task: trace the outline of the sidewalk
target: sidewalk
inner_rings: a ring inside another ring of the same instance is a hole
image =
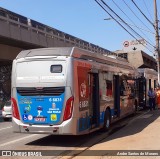
[[[160,159],[160,114],[160,110],[153,110],[155,111],[150,111],[145,114],[142,115],[133,120],[124,127],[115,133],[114,133],[98,143],[84,151],[77,156],[73,157],[74,156],[70,157],[76,159],[83,158],[88,158],[86,159],[93,158],[98,159],[102,158],[117,159],[129,159],[127,158],[136,159],[143,158]],[[122,155],[120,156],[115,155],[116,153],[117,155],[118,150],[122,150],[122,152],[130,151],[135,153],[139,151],[136,150],[145,150],[143,151],[147,153],[152,151],[149,150],[157,150],[154,156],[125,156]],[[109,155],[110,153],[111,155],[110,150],[115,150],[115,153],[114,151],[114,156]],[[69,156],[65,156],[65,158],[69,158]],[[158,154],[159,156],[155,156]]]

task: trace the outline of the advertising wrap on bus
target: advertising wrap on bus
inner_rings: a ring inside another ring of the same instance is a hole
[[[18,99],[19,110],[20,108],[21,119],[22,119],[24,123],[33,124],[56,124],[60,122],[63,107],[64,97],[64,93],[58,96],[21,96],[18,89],[17,95]]]

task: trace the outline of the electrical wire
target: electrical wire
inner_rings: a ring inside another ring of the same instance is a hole
[[[131,24],[130,24],[127,22],[128,23],[124,22],[125,23],[133,27],[135,27],[139,29],[139,30],[143,30],[144,31],[152,34],[155,35],[155,33],[149,31],[135,25]],[[149,38],[148,40],[150,41]]]
[[[144,36],[148,39],[147,40],[151,42],[152,43],[150,39],[148,38],[146,34],[143,34],[145,33],[141,30],[147,31],[137,26],[131,18],[124,12],[114,0],[112,0],[112,1],[121,12],[131,21],[134,25],[126,23],[125,21],[125,23],[129,25],[137,28],[143,35]],[[150,33],[152,32],[148,31],[146,32],[150,32]],[[154,34],[153,32],[152,34]]]
[[[124,23],[131,31],[132,29],[132,33],[133,32],[138,36],[143,39],[145,39],[131,27],[116,13],[103,1],[105,0],[101,0],[101,1],[110,11]],[[146,40],[145,40],[148,44],[154,47],[151,43]],[[142,43],[142,45],[143,45],[143,44]]]
[[[140,12],[150,24],[154,27],[154,25],[149,19],[142,11],[134,1],[135,0],[131,0],[132,2]]]
[[[146,0],[143,0],[143,2],[149,15],[152,20],[153,21],[154,21],[152,16],[149,10],[145,1]]]
[[[105,12],[119,24],[125,31],[135,39],[140,43],[146,47],[152,54],[154,52],[152,51],[148,48],[148,47],[143,44],[131,33],[117,20],[114,18],[115,17],[111,15],[100,3],[96,0],[95,1]],[[103,0],[101,0],[101,1],[102,1]]]
[[[158,9],[158,6],[160,6],[160,3],[159,5],[157,1],[157,15],[159,20],[160,18],[160,13]],[[149,5],[151,6],[151,4],[152,6],[151,1],[146,1],[150,3]],[[145,0],[143,0],[144,2],[145,4]],[[150,18],[153,19],[154,22],[154,18]]]
[[[136,39],[136,37],[127,30],[124,26],[111,15],[97,0],[95,0],[98,5],[106,12],[107,12],[107,14],[117,22],[120,26],[134,38]]]
[[[125,1],[126,0],[122,0],[124,3],[134,15],[146,28],[152,32],[148,26],[137,16],[131,8]]]

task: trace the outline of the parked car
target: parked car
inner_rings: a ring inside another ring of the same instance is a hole
[[[2,109],[2,116],[4,120],[5,121],[9,121],[12,117],[12,110],[11,101],[7,101]]]

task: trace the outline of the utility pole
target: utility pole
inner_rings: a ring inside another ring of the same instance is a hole
[[[159,41],[159,32],[158,28],[159,30],[158,25],[157,10],[157,4],[156,0],[154,0],[154,8],[155,22],[154,26],[155,30],[155,35],[156,45],[155,52],[157,63],[158,78],[158,85],[160,85],[160,56]]]

